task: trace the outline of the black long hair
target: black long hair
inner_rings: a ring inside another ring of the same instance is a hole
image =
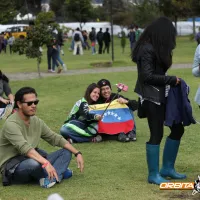
[[[8,84],[9,82],[9,80],[7,76],[3,74],[1,70],[0,71],[0,80],[3,80],[7,82]]]
[[[135,47],[132,52],[132,60],[136,62],[137,60],[137,55],[139,51],[140,47],[146,43],[150,43],[153,47],[159,64],[166,70],[172,65],[172,51],[176,46],[176,30],[171,20],[166,17],[160,17],[154,21],[148,26],[146,28],[142,34],[137,42]]]
[[[95,83],[93,83],[89,85],[86,90],[85,93],[84,97],[88,103],[88,104],[92,104],[93,102],[93,101],[90,97],[91,92],[96,88],[100,88],[99,89],[101,88]]]

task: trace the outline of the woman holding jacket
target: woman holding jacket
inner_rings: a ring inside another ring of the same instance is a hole
[[[167,138],[163,154],[163,165],[161,170],[159,172],[159,154],[160,144],[163,137],[163,133],[165,116],[166,99],[168,94],[169,88],[180,84],[180,79],[175,76],[170,76],[166,75],[167,70],[172,66],[172,52],[176,45],[176,30],[171,21],[165,17],[160,17],[147,27],[139,39],[132,53],[132,60],[137,63],[138,75],[135,91],[139,96],[139,101],[138,116],[141,118],[147,118],[150,131],[150,138],[146,145],[146,151],[148,170],[148,183],[158,184],[169,181],[164,178],[167,177],[173,179],[185,179],[187,175],[176,173],[174,166],[180,143],[181,138],[184,132],[184,128],[182,123],[172,125],[170,134]]]

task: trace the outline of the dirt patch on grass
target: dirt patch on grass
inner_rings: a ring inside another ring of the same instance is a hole
[[[94,63],[91,63],[91,66],[96,67],[112,67],[112,62],[98,62]]]

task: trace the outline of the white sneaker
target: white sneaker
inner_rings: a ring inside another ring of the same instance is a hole
[[[41,178],[39,181],[40,186],[44,188],[49,188],[55,185],[56,184],[56,180],[54,177],[51,181],[49,178]]]
[[[62,49],[61,52],[62,56],[64,56],[64,51]]]
[[[63,71],[66,72],[67,71],[67,67],[64,63],[62,66],[63,66]]]
[[[102,136],[98,135],[92,139],[92,142],[96,143],[97,142],[101,142],[102,140]]]

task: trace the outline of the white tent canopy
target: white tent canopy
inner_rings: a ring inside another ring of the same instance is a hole
[[[25,20],[33,20],[37,17],[34,16],[30,13],[27,14],[23,16],[22,17],[20,12],[14,19],[18,21]]]

